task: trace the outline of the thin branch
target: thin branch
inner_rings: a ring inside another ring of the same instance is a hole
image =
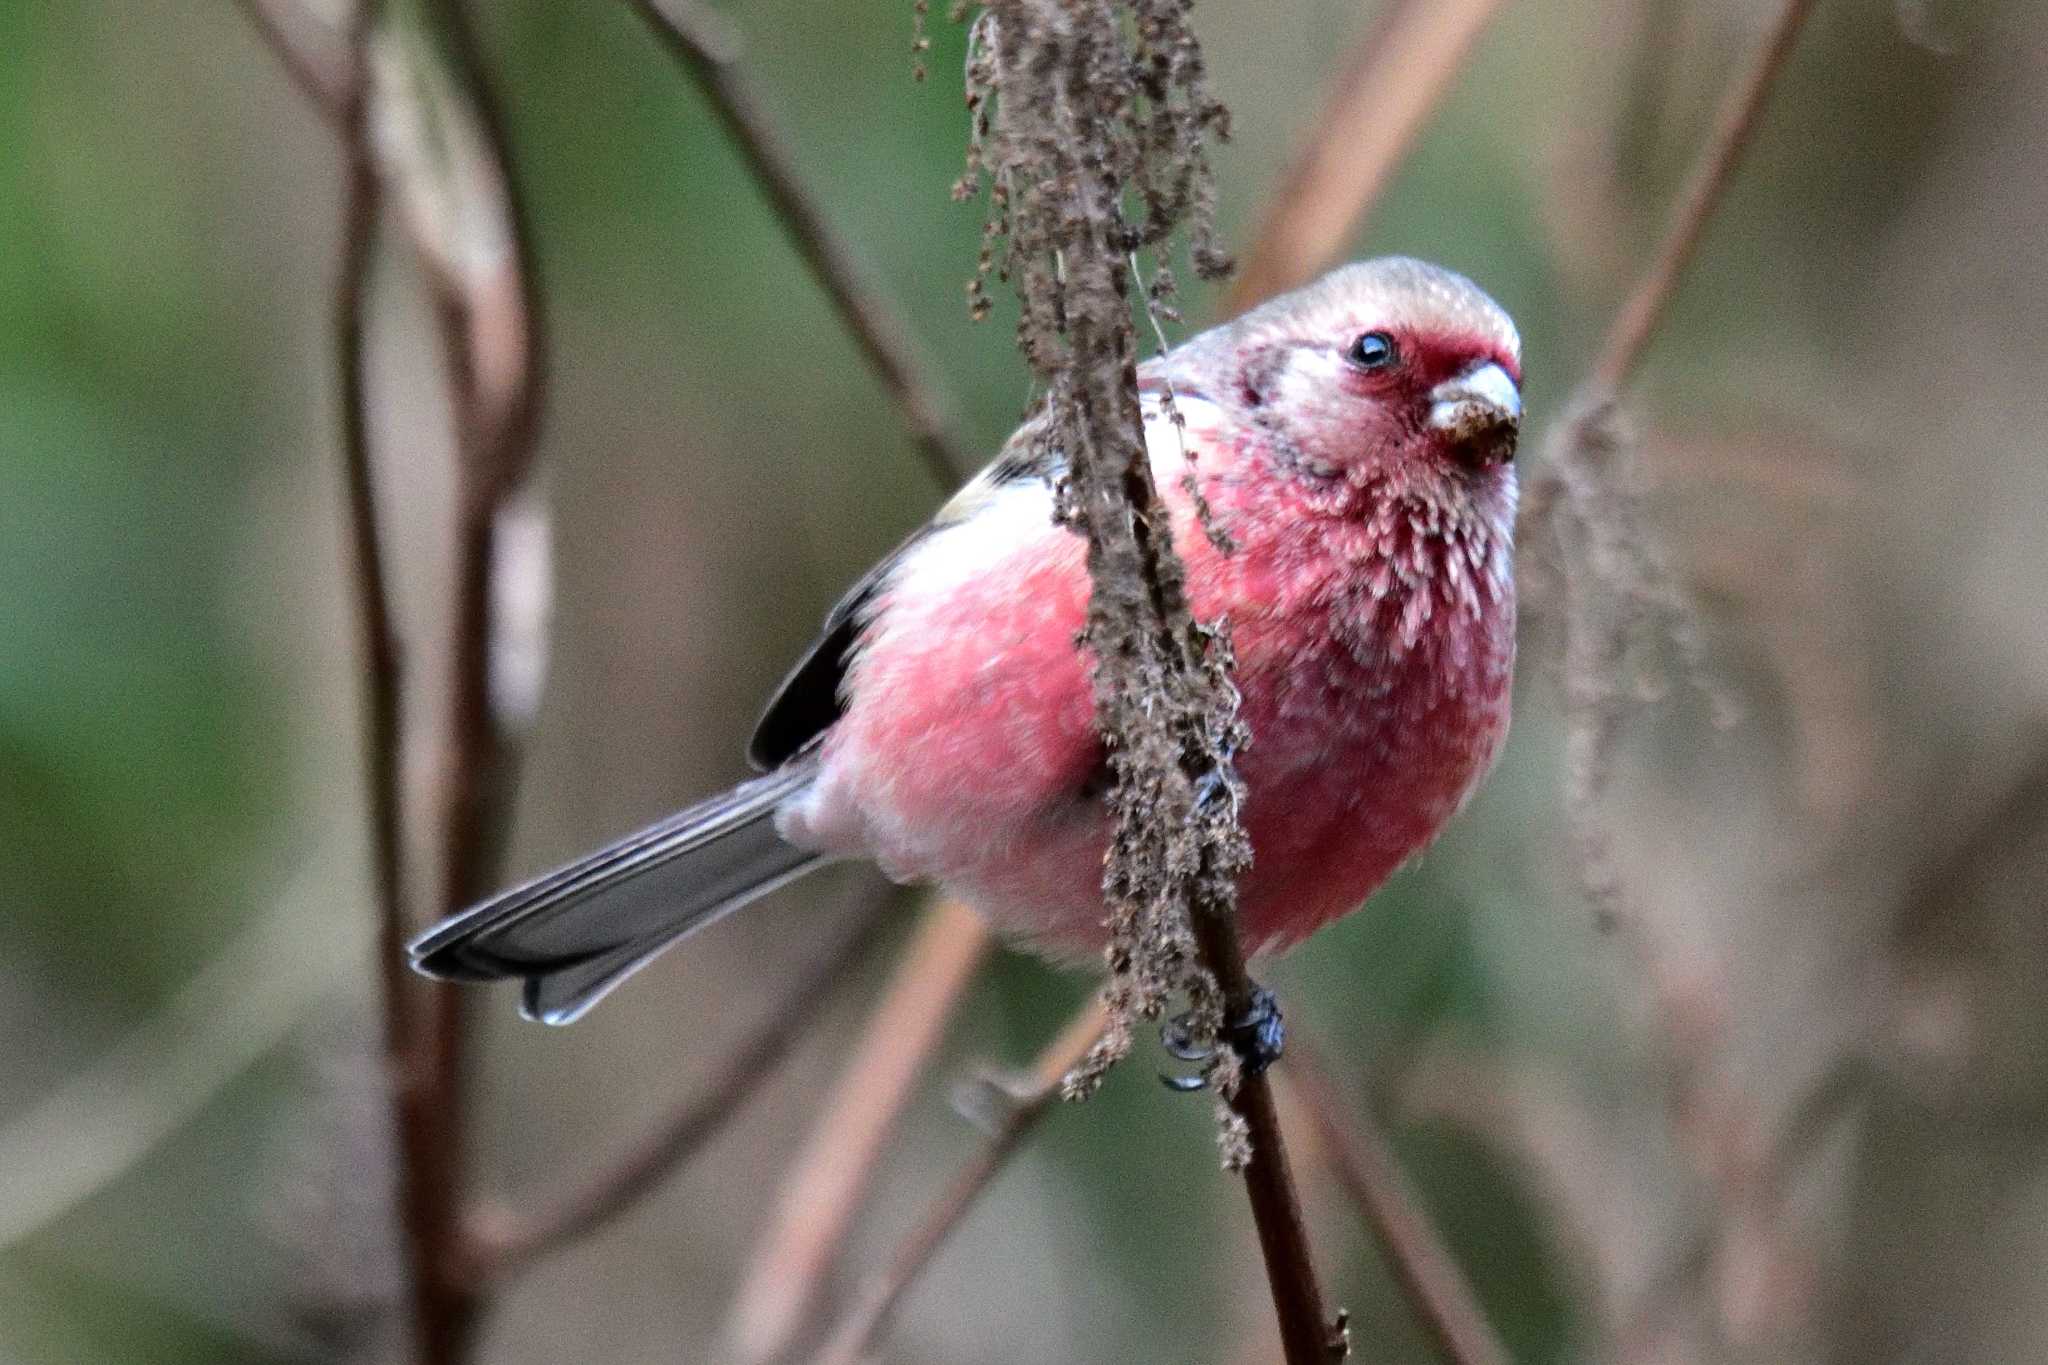
[[[1197,622],[1151,466],[1139,393],[1130,289],[1133,246],[1157,247],[1183,231],[1198,272],[1214,279],[1229,267],[1214,243],[1208,139],[1226,134],[1229,112],[1211,95],[1185,7],[1170,0],[991,0],[977,26],[967,81],[972,128],[963,193],[992,178],[981,271],[1007,277],[1021,302],[1018,346],[1049,394],[1030,449],[1061,452],[1068,465],[1054,517],[1086,538],[1090,592],[1081,643],[1089,656],[1095,725],[1109,756],[1112,828],[1101,881],[1107,907],[1110,1026],[1066,1087],[1085,1095],[1132,1045],[1134,1026],[1184,997],[1190,1041],[1214,1044],[1227,1021],[1251,1017],[1254,998],[1236,928],[1237,877],[1251,861],[1235,755],[1245,741],[1227,626]],[[1248,1073],[1234,1048],[1218,1045],[1205,1075],[1219,1097],[1219,1140],[1226,1168],[1244,1173],[1289,1365],[1312,1365],[1345,1355],[1349,1344],[1327,1317],[1266,1076]]]
[[[1233,314],[1307,282],[1334,261],[1387,186],[1503,0],[1388,0],[1353,46],[1328,100],[1286,168],[1243,270],[1230,293],[1227,311]]]
[[[1635,439],[1615,398],[1637,365],[1759,125],[1762,109],[1813,6],[1812,0],[1785,0],[1765,37],[1723,96],[1709,135],[1674,205],[1669,226],[1648,268],[1618,311],[1595,360],[1554,433],[1541,476],[1532,481],[1525,516],[1551,534],[1563,567],[1567,708],[1567,815],[1577,876],[1601,923],[1625,928],[1661,1028],[1668,1069],[1666,1120],[1714,1190],[1725,1222],[1777,1223],[1780,1211],[1755,1202],[1752,1153],[1763,1149],[1754,1102],[1713,1068],[1728,1029],[1728,1010],[1714,976],[1699,970],[1679,970],[1655,938],[1619,865],[1601,810],[1632,699],[1625,684],[1633,639],[1647,627],[1664,630],[1697,674],[1700,645],[1691,614],[1660,547],[1640,529],[1646,519],[1630,464]],[[1781,1250],[1791,1244],[1771,1230]]]
[[[897,1307],[942,1246],[1060,1095],[1062,1080],[1102,1035],[1108,1017],[1099,999],[1085,1005],[1040,1054],[1018,1088],[999,1091],[1001,1110],[991,1123],[980,1148],[915,1225],[880,1274],[871,1279],[856,1306],[844,1318],[819,1359],[826,1365],[855,1365],[873,1351],[892,1320]]]
[[[416,1350],[428,1365],[459,1359],[459,1348],[440,1310],[445,1265],[451,1258],[453,1200],[430,1156],[442,1118],[436,1094],[419,1065],[421,984],[408,969],[405,945],[412,931],[405,896],[400,649],[386,576],[369,433],[370,417],[365,372],[367,286],[383,194],[368,129],[367,51],[373,15],[366,5],[352,15],[349,43],[352,74],[337,111],[344,165],[340,262],[335,297],[336,350],[341,392],[346,512],[353,553],[352,582],[365,684],[365,762],[378,919],[377,964],[383,1004],[383,1038],[399,1151],[398,1194]]]
[[[736,42],[718,15],[695,0],[628,0],[678,63],[688,71],[709,101],[774,209],[776,217],[817,282],[830,299],[910,427],[923,461],[936,482],[949,490],[973,466],[951,428],[950,405],[943,398],[904,321],[888,303],[849,241],[828,222],[823,209],[799,175],[788,143],[739,67]]]
[[[1668,229],[1652,263],[1618,314],[1589,373],[1589,383],[1610,394],[1620,388],[1633,369],[1666,308],[1687,265],[1742,156],[1751,143],[1765,103],[1806,19],[1814,8],[1814,0],[1787,0],[1753,57],[1745,77],[1728,88],[1717,111],[1709,139],[1676,200]]]
[[[383,989],[384,1044],[393,1093],[399,1162],[399,1201],[418,1358],[436,1365],[466,1356],[477,1305],[461,1269],[467,1258],[459,1218],[463,1147],[462,1006],[450,988],[425,989],[408,972],[404,946],[412,927],[404,903],[400,652],[385,574],[370,446],[364,351],[367,280],[385,188],[393,185],[438,292],[458,439],[458,569],[453,607],[454,673],[435,824],[441,869],[440,910],[456,911],[484,888],[499,801],[487,810],[484,792],[502,787],[506,764],[489,702],[493,552],[497,516],[522,473],[538,412],[540,348],[522,224],[501,129],[461,7],[444,1],[440,14],[467,112],[478,126],[509,248],[509,272],[497,272],[454,236],[473,225],[418,212],[442,193],[416,163],[380,159],[369,132],[373,99],[387,109],[414,96],[374,80],[370,44],[380,14],[373,3],[351,9],[344,62],[321,59],[267,0],[247,0],[245,10],[304,91],[338,129],[344,160],[341,263],[336,286],[336,339],[343,414],[343,452],[356,610],[366,678],[366,765],[379,922],[378,970]]]
[[[1999,873],[2018,846],[2048,821],[2048,736],[2034,735],[2026,745],[2026,759],[2003,793],[1948,847],[1927,859],[1910,879],[1903,901],[1897,937],[1904,938],[1926,933],[1953,910],[1959,893],[1987,875]]]
[[[1282,1083],[1307,1112],[1320,1135],[1334,1174],[1365,1218],[1415,1314],[1443,1359],[1456,1365],[1507,1365],[1512,1358],[1485,1318],[1472,1287],[1446,1247],[1401,1170],[1398,1159],[1367,1107],[1347,1101],[1320,1053],[1297,1024],[1291,1027]]]
[[[1334,1327],[1328,1317],[1267,1074],[1244,1074],[1225,1102],[1244,1124],[1249,1156],[1242,1170],[1267,1273],[1287,1365],[1304,1365],[1343,1358],[1349,1351],[1341,1314]],[[1216,977],[1227,1018],[1246,1018],[1252,1007],[1254,990],[1232,919],[1199,911],[1190,917],[1203,962]]]
[[[475,161],[441,173],[460,177],[452,193],[475,198],[458,206],[492,229],[485,253],[470,243],[416,235],[436,297],[456,433],[455,570],[449,613],[451,668],[437,768],[432,829],[440,871],[437,910],[455,914],[491,889],[510,811],[515,759],[508,718],[494,705],[491,668],[500,626],[499,523],[526,472],[536,435],[544,375],[544,351],[523,206],[514,180],[508,140],[463,0],[438,0],[435,7],[456,101],[476,142],[455,152]],[[421,1306],[438,1352],[428,1359],[458,1361],[469,1355],[480,1306],[464,1216],[468,999],[457,984],[430,986],[431,1016],[419,1044],[418,1083],[432,1098],[432,1113],[412,1157],[436,1192],[427,1237],[436,1253],[431,1295]],[[472,222],[453,221],[450,233],[475,233]]]
[[[1552,435],[1545,463],[1530,483],[1522,517],[1530,524],[1549,528],[1564,566],[1568,609],[1565,647],[1569,721],[1567,806],[1578,874],[1602,924],[1636,923],[1607,833],[1598,819],[1625,713],[1625,674],[1631,632],[1647,621],[1665,626],[1695,668],[1700,647],[1688,613],[1660,549],[1637,529],[1643,514],[1625,462],[1633,439],[1614,401],[1674,295],[1675,287],[1756,128],[1766,99],[1814,0],[1787,0],[1750,62],[1723,98],[1710,135],[1676,201],[1669,228],[1656,256],[1616,315],[1595,361]]]
[[[270,47],[299,91],[323,118],[344,129],[352,116],[348,106],[356,96],[360,69],[358,45],[353,42],[323,43],[310,37],[307,30],[315,23],[294,0],[235,0],[245,16]]]
[[[879,913],[888,897],[887,889],[856,912],[856,923],[798,979],[747,1037],[721,1061],[709,1081],[606,1168],[585,1179],[581,1186],[544,1209],[520,1213],[505,1212],[476,1219],[472,1229],[473,1271],[485,1284],[499,1281],[530,1263],[596,1232],[644,1197],[720,1132],[779,1066],[831,996],[832,989],[871,946],[886,919]]]
[[[386,574],[376,490],[365,367],[367,292],[385,186],[370,135],[369,48],[378,13],[371,2],[350,9],[344,61],[328,63],[302,44],[297,21],[288,21],[266,0],[246,0],[245,11],[309,98],[337,129],[343,160],[339,265],[334,290],[335,351],[339,383],[346,520],[352,555],[351,591],[364,670],[365,773],[378,930],[376,964],[381,990],[382,1038],[398,1148],[397,1197],[416,1355],[429,1365],[461,1359],[466,1315],[451,1310],[448,1269],[458,1258],[453,1181],[438,1154],[454,1150],[452,1117],[424,1057],[420,1036],[423,987],[408,969],[405,945],[411,931],[405,889],[401,652]]]
[[[992,936],[979,914],[949,900],[927,912],[800,1154],[793,1162],[729,1314],[721,1358],[739,1362],[764,1362],[781,1358],[803,1334],[812,1307],[870,1183],[886,1139],[944,1033],[945,1027],[992,947]]]
[[[342,100],[345,176],[341,215],[341,258],[335,286],[334,320],[342,422],[342,450],[347,522],[352,554],[351,586],[364,672],[366,794],[370,815],[374,885],[380,920],[380,972],[385,992],[387,1040],[397,1062],[408,1033],[406,1009],[414,978],[405,966],[404,943],[410,928],[403,898],[405,886],[401,762],[401,656],[385,569],[369,432],[370,416],[365,374],[366,293],[382,196],[369,148],[362,85],[350,84]],[[351,47],[360,57],[367,30],[354,34]]]

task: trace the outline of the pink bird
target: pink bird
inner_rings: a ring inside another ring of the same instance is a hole
[[[1468,279],[1419,261],[1392,258],[1354,264],[1189,341],[1139,371],[1149,453],[1199,620],[1228,619],[1251,743],[1239,757],[1253,864],[1240,880],[1240,927],[1248,951],[1277,953],[1359,905],[1401,864],[1428,844],[1470,796],[1500,750],[1508,726],[1515,625],[1512,534],[1517,492],[1512,461],[1521,414],[1518,334],[1508,316]],[[1007,933],[1060,958],[1099,952],[1106,934],[1100,877],[1110,827],[1086,661],[1075,644],[1089,591],[1082,539],[1052,522],[1056,457],[1042,452],[1027,421],[994,463],[844,596],[769,704],[748,750],[763,775],[442,923],[411,948],[419,970],[456,981],[523,977],[527,1016],[566,1024],[668,945],[834,858],[869,857],[895,880],[936,882]],[[1234,547],[1226,554],[1205,534],[1183,480],[1188,472]]]

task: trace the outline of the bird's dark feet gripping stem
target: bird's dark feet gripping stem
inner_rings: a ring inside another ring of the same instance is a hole
[[[1283,1054],[1286,1035],[1284,1021],[1274,993],[1254,984],[1248,1008],[1238,1017],[1225,1023],[1218,1040],[1237,1054],[1247,1075],[1259,1075]],[[1213,1059],[1214,1049],[1197,1045],[1192,1041],[1189,1015],[1183,1012],[1161,1025],[1160,1037],[1163,1048],[1179,1060],[1207,1064]],[[1161,1081],[1170,1089],[1184,1093],[1202,1090],[1209,1085],[1209,1067],[1205,1065],[1193,1074],[1179,1076],[1161,1075]]]

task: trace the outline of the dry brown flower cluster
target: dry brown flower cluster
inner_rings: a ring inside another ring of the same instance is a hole
[[[1236,877],[1250,857],[1237,809],[1243,792],[1232,760],[1247,738],[1239,717],[1226,624],[1195,621],[1148,461],[1135,382],[1137,345],[1132,292],[1140,252],[1162,253],[1184,228],[1195,270],[1215,278],[1231,268],[1215,241],[1206,139],[1227,135],[1227,114],[1206,89],[1202,57],[1182,0],[1063,4],[1045,0],[995,0],[973,20],[966,87],[972,122],[966,168],[955,197],[972,197],[987,183],[990,206],[969,305],[978,317],[989,312],[988,277],[1007,279],[1019,298],[1018,344],[1046,390],[1042,416],[1030,426],[1033,456],[1063,470],[1059,516],[1088,539],[1093,595],[1083,639],[1093,658],[1097,716],[1114,778],[1110,800],[1116,823],[1103,883],[1110,911],[1110,1031],[1068,1082],[1069,1095],[1085,1095],[1130,1047],[1134,1021],[1157,1018],[1174,998],[1187,998],[1195,1036],[1212,1040],[1223,1019],[1223,994],[1197,943],[1200,920],[1232,923]],[[1154,318],[1171,315],[1174,280],[1162,262],[1138,301]],[[1226,1094],[1235,1086],[1227,1051],[1216,1082]]]

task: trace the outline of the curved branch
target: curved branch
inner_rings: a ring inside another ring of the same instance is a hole
[[[1331,93],[1287,167],[1242,270],[1231,291],[1226,311],[1233,314],[1309,281],[1332,262],[1387,187],[1477,40],[1504,0],[1389,0],[1354,44]]]
[[[950,409],[916,347],[908,326],[888,303],[850,243],[827,221],[824,211],[797,172],[788,143],[742,73],[737,60],[737,45],[717,14],[693,0],[628,0],[675,60],[687,70],[708,99],[748,165],[794,247],[833,304],[910,427],[922,460],[936,483],[950,490],[973,465],[951,428]]]
[[[1333,1172],[1366,1220],[1409,1303],[1443,1359],[1456,1365],[1510,1365],[1511,1357],[1486,1320],[1473,1289],[1410,1188],[1391,1147],[1363,1107],[1347,1103],[1317,1047],[1308,1042],[1298,1024],[1292,1027],[1281,1083],[1299,1102],[1316,1126]]]
[[[432,1155],[450,1118],[420,1065],[422,985],[409,970],[405,944],[412,931],[405,896],[400,650],[384,562],[369,433],[370,414],[365,372],[367,286],[383,189],[371,144],[366,80],[372,11],[366,4],[352,17],[350,74],[337,114],[344,164],[341,263],[336,286],[336,347],[340,378],[347,519],[353,552],[353,590],[365,679],[366,769],[378,914],[377,969],[382,990],[383,1042],[399,1152],[398,1203],[407,1261],[412,1331],[421,1361],[434,1365],[459,1360],[466,1329],[445,1292],[447,1267],[459,1256],[453,1197]]]
[[[369,0],[351,9],[344,61],[318,55],[270,0],[244,0],[244,9],[308,97],[336,127],[344,158],[340,259],[334,302],[348,530],[353,554],[353,592],[365,672],[366,766],[379,923],[378,970],[383,996],[385,1061],[393,1094],[399,1158],[398,1195],[417,1355],[431,1365],[460,1361],[469,1347],[478,1303],[461,1270],[468,1258],[459,1216],[463,1149],[463,1013],[455,990],[424,988],[407,968],[404,844],[400,654],[378,517],[365,371],[366,297],[377,226],[387,194],[409,214],[408,224],[437,294],[457,436],[457,574],[450,624],[454,666],[433,823],[443,912],[459,909],[484,888],[508,803],[509,771],[501,717],[492,710],[490,664],[495,628],[498,517],[522,475],[538,416],[542,369],[535,290],[504,136],[464,12],[457,0],[440,0],[437,9],[459,87],[445,109],[426,110],[431,94],[386,80],[401,70],[403,40],[377,29],[380,8]],[[456,188],[440,182],[450,171],[371,139],[374,111],[424,121],[449,113],[474,125],[473,173]],[[502,224],[503,254],[476,253],[474,227],[483,219]]]
[[[1020,1091],[1002,1096],[1006,1105],[988,1132],[981,1147],[916,1224],[881,1273],[870,1282],[854,1309],[843,1319],[820,1358],[823,1365],[853,1365],[872,1354],[900,1302],[942,1246],[1060,1094],[1063,1079],[1101,1037],[1107,1021],[1106,1010],[1098,999],[1083,1007],[1036,1059]]]
[[[723,1358],[746,1364],[781,1359],[804,1332],[824,1277],[829,1273],[867,1190],[887,1137],[941,1039],[947,1023],[990,951],[993,938],[981,917],[959,902],[946,901],[927,911],[811,1132],[783,1180],[769,1224],[756,1247],[727,1317]]]
[[[483,1283],[500,1280],[537,1259],[594,1233],[643,1198],[715,1136],[776,1069],[831,996],[832,988],[871,946],[885,918],[879,913],[889,894],[886,889],[858,911],[855,925],[808,969],[747,1038],[723,1059],[710,1080],[627,1150],[610,1167],[587,1178],[581,1186],[543,1210],[481,1217],[471,1225],[472,1273]]]
[[[1676,200],[1670,224],[1651,265],[1620,310],[1589,373],[1589,383],[1610,393],[1619,388],[1633,369],[1676,290],[1676,286],[1754,133],[1766,101],[1814,4],[1814,0],[1787,0],[1753,57],[1745,76],[1728,89],[1718,107],[1707,143]]]

